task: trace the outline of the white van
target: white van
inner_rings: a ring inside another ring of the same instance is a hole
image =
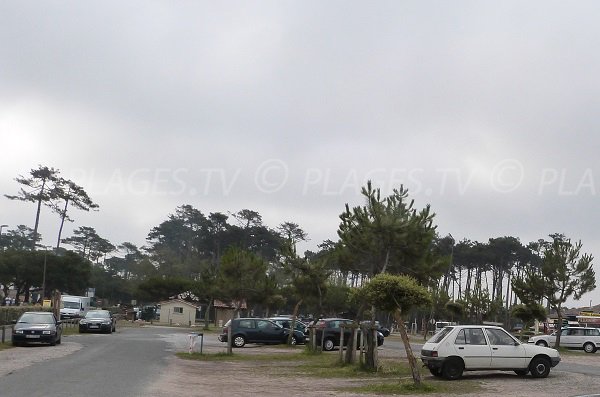
[[[61,297],[61,301],[60,318],[62,319],[79,318],[84,317],[86,313],[90,310],[91,306],[91,298],[89,297],[78,296],[62,295]]]

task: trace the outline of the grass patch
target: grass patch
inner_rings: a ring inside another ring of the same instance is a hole
[[[13,348],[12,344],[10,343],[0,343],[0,351],[5,350],[11,348]]]
[[[67,328],[63,328],[62,334],[63,336],[67,336],[72,335],[79,334],[79,330],[78,327],[65,327]]]
[[[442,385],[436,385],[424,383],[418,386],[411,381],[404,381],[406,382],[372,384],[346,389],[346,390],[355,392],[371,394],[407,395],[438,393],[448,393],[447,388]]]
[[[196,352],[192,353],[179,352],[175,355],[181,359],[204,361],[253,361],[262,362],[267,361],[271,362],[276,361],[296,361],[301,360],[308,356],[301,352],[296,353],[274,354],[229,354],[225,352],[211,353],[205,353],[201,354]]]

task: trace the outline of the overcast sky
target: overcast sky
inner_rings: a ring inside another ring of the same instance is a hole
[[[594,254],[600,287],[600,225],[597,207],[600,190],[599,146],[600,62],[600,3],[595,1],[451,1],[111,1],[1,1],[0,7],[0,194],[15,194],[20,187],[13,179],[42,164],[60,169],[62,175],[81,185],[100,206],[99,213],[70,213],[76,222],[67,226],[66,237],[78,226],[91,226],[116,245],[128,240],[142,246],[148,233],[180,205],[189,204],[206,213],[257,210],[269,227],[292,220],[308,232],[310,249],[325,239],[334,239],[344,204],[361,205],[360,188],[370,179],[387,194],[404,183],[419,208],[431,203],[440,234],[485,242],[489,237],[516,236],[525,244],[558,232],[583,242],[584,251]],[[34,226],[35,205],[1,198],[0,224]],[[39,226],[46,245],[55,243],[59,218],[45,209]],[[579,305],[600,304],[600,289],[584,296]]]

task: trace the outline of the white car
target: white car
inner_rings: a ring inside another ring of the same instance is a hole
[[[576,349],[582,349],[587,353],[595,353],[600,346],[600,332],[597,328],[575,327],[568,327],[561,330],[560,346],[562,347]],[[529,338],[528,343],[540,346],[554,347],[556,343],[556,331],[549,335],[540,335]]]
[[[500,327],[480,325],[464,325],[460,326],[447,326],[425,343],[421,351],[421,360],[428,368],[432,375],[452,380],[460,378],[464,371],[483,370],[510,370],[521,376],[531,373],[532,377],[539,378],[544,378],[548,376],[551,368],[556,366],[560,361],[560,356],[557,350],[545,347],[522,343]]]

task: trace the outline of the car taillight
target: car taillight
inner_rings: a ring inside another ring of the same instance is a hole
[[[438,357],[438,352],[436,351],[432,351],[431,353],[431,357]]]

